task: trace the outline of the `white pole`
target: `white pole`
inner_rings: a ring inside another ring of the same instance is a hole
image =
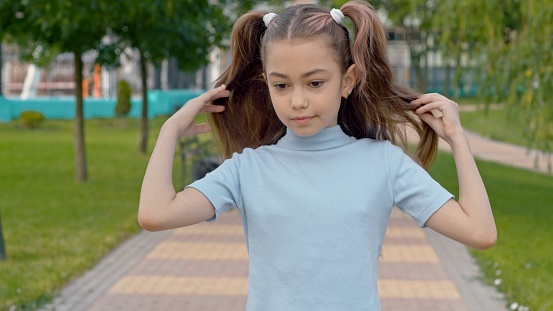
[[[31,97],[36,97],[41,75],[43,71],[34,64],[30,64],[28,68],[26,76],[24,82],[22,91],[20,97],[22,99],[27,99]]]

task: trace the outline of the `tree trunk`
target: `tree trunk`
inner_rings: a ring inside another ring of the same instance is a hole
[[[451,72],[451,67],[449,62],[449,58],[445,55],[449,55],[449,50],[447,47],[444,51],[444,57],[443,55],[444,63],[444,73],[445,75],[444,80],[444,84],[443,95],[447,97],[449,97],[449,92],[451,85],[451,80],[450,76]]]
[[[423,83],[423,71],[421,58],[422,56],[420,52],[421,51],[417,51],[417,47],[413,46],[410,53],[411,55],[411,65],[414,71],[415,75],[415,82],[417,90],[418,91],[424,93],[426,92],[426,90]]]
[[[83,72],[82,52],[78,50],[74,52],[74,65],[75,71],[74,75],[76,104],[74,124],[74,147],[76,170],[76,180],[79,182],[83,182],[87,180],[87,174],[86,155],[84,137],[83,99],[82,86]]]
[[[142,51],[140,51],[140,60],[142,92],[142,104],[141,127],[140,134],[138,151],[143,154],[146,154],[147,150],[148,130],[148,112],[147,83],[147,79],[148,75],[147,70],[147,64],[146,60]]]
[[[451,81],[450,76],[451,68],[449,64],[447,63],[446,62],[444,69],[445,73],[444,86],[443,92],[444,96],[448,97],[450,96],[449,92],[451,85]]]
[[[456,92],[456,97],[460,97],[464,95],[463,93],[462,82],[461,77],[462,79],[462,58],[461,60],[462,54],[462,50],[458,50],[456,55],[456,59],[455,78],[454,80]]]
[[[209,88],[207,76],[207,66],[204,66],[202,69],[202,89],[204,90],[208,90]]]
[[[410,54],[411,67],[414,71],[415,77],[415,82],[417,91],[424,93],[426,92],[426,83],[423,71],[424,70],[422,62],[423,53],[424,53],[423,49],[426,46],[423,42],[422,37],[416,38],[417,34],[422,35],[417,28],[412,27],[408,27],[406,37],[409,50]]]
[[[428,35],[427,32],[422,32],[421,35],[421,42],[422,42],[424,66],[422,69],[421,80],[421,89],[422,89],[424,93],[428,92],[428,73],[429,69],[428,52],[428,38],[427,40]]]
[[[154,68],[154,84],[153,88],[157,90],[161,90],[162,86],[161,88],[161,64],[156,64]]]

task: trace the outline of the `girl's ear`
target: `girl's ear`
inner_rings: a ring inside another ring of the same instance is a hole
[[[342,97],[346,98],[347,99],[356,84],[357,80],[356,64],[352,64],[346,71],[343,76],[342,85]]]

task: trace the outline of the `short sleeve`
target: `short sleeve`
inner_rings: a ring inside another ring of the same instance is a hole
[[[238,171],[239,171],[238,159],[239,154],[235,154],[232,158],[226,160],[216,169],[209,173],[203,178],[194,182],[187,186],[187,188],[193,188],[201,192],[212,203],[216,210],[215,217],[207,221],[212,221],[219,217],[220,214],[234,207],[240,208],[242,200]]]
[[[390,144],[388,149],[391,189],[393,196],[395,205],[405,213],[413,217],[422,228],[430,216],[431,216],[450,199],[454,197],[450,192],[445,189],[437,182],[420,166],[416,163],[398,147]]]

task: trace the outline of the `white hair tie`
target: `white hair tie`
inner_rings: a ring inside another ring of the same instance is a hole
[[[342,22],[345,17],[341,10],[333,8],[330,12],[330,14],[334,20],[334,21],[340,25],[342,25]]]
[[[278,15],[274,13],[268,13],[264,15],[263,20],[266,27],[268,27],[269,23]]]

